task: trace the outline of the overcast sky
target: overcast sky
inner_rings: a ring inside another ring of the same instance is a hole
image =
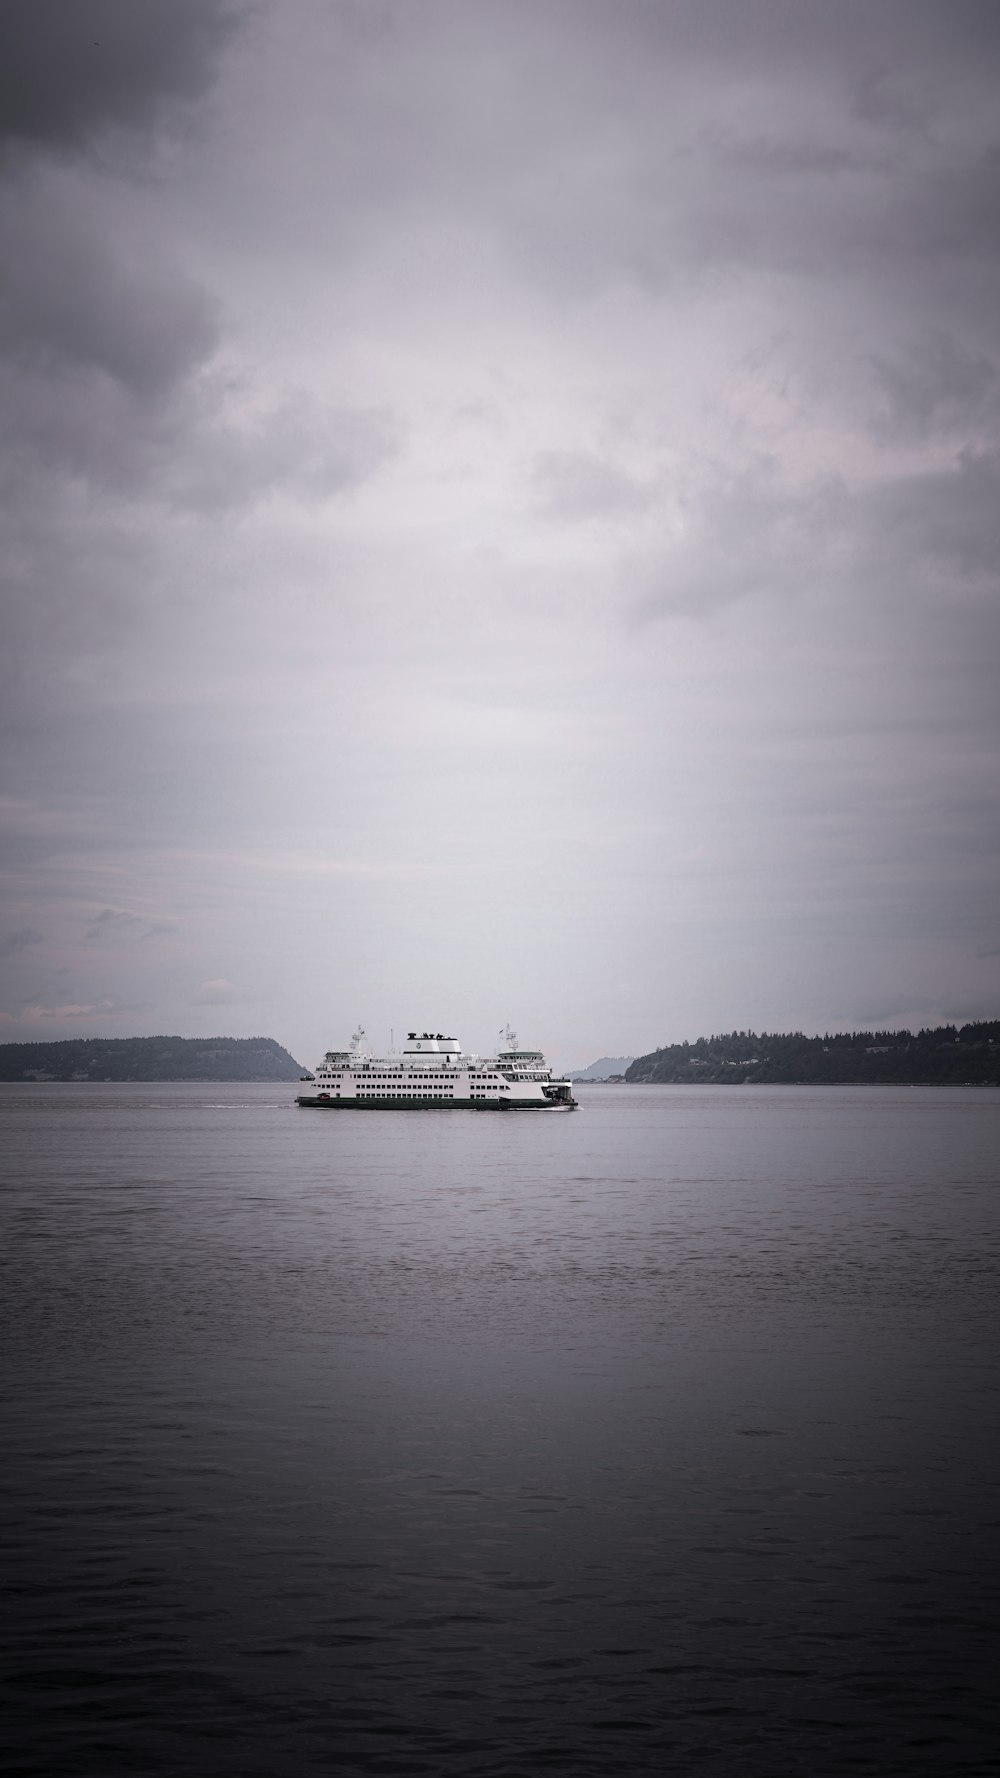
[[[730,1027],[829,1029],[997,1016],[1000,1011],[1000,605],[1000,8],[989,0],[287,0],[0,0],[0,476],[4,505],[3,1039],[147,1033],[274,1035],[308,1064],[362,1021],[376,1045],[419,1024],[486,1048],[506,1020],[563,1066]]]

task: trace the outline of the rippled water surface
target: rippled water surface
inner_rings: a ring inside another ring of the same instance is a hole
[[[962,1089],[585,1088],[577,1115],[296,1111],[291,1087],[81,1085],[1,1087],[5,1452],[2,1541],[5,1771],[27,1774],[432,1774],[503,1778],[543,1773],[803,1774],[1000,1772],[994,1692],[998,1611],[997,1320],[1000,1093]]]

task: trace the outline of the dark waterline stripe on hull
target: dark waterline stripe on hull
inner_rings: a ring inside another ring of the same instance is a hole
[[[346,1109],[407,1111],[411,1110],[462,1109],[505,1112],[518,1110],[535,1111],[569,1110],[578,1109],[577,1101],[548,1102],[543,1104],[533,1101],[518,1101],[502,1103],[467,1100],[439,1100],[435,1099],[400,1101],[350,1098],[326,1100],[298,1097],[295,1103],[301,1107],[327,1110]]]

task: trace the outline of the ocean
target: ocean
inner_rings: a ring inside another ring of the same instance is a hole
[[[43,1084],[0,1087],[4,1464],[2,1478],[3,1771],[34,1776],[427,1774],[447,1778],[532,1778],[535,1773],[761,1775],[998,1773],[998,1407],[1000,1092],[980,1089],[586,1087],[575,1115],[298,1111],[292,1086]]]

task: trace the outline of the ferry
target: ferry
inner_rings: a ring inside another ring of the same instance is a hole
[[[554,1079],[541,1051],[519,1047],[517,1037],[508,1027],[501,1035],[502,1046],[494,1057],[480,1057],[463,1051],[458,1041],[439,1032],[409,1032],[402,1052],[381,1057],[373,1056],[362,1028],[354,1032],[349,1049],[327,1051],[306,1091],[297,1096],[296,1105],[312,1108],[391,1109],[462,1109],[480,1111],[566,1111],[578,1108],[569,1079]]]

